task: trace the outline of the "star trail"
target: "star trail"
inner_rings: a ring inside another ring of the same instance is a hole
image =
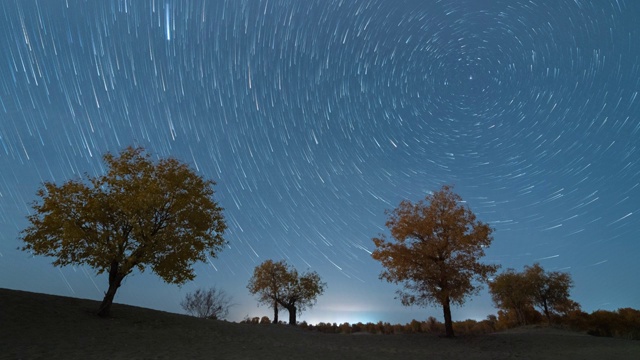
[[[247,294],[246,285],[254,267],[267,259],[285,259],[300,270],[315,269],[329,285],[313,310],[303,313],[299,320],[336,322],[373,321],[405,322],[441,315],[439,308],[404,308],[394,297],[395,286],[379,281],[380,265],[371,258],[372,238],[386,232],[384,212],[405,199],[415,201],[444,184],[452,184],[478,217],[495,228],[494,241],[484,261],[519,270],[537,261],[547,270],[569,271],[576,283],[571,295],[587,311],[640,306],[640,288],[635,285],[640,271],[640,115],[640,2],[628,0],[429,0],[361,0],[61,1],[1,0],[0,5],[0,287],[98,299],[106,289],[106,279],[85,267],[52,268],[48,258],[34,258],[16,249],[38,186],[44,181],[58,182],[104,172],[101,155],[132,145],[142,146],[158,157],[172,156],[186,162],[201,175],[217,182],[217,199],[225,209],[229,246],[218,258],[196,266],[198,278],[183,287],[167,285],[149,272],[128,277],[114,301],[178,312],[185,292],[214,285],[227,291],[238,305],[231,309],[230,320],[270,313]],[[455,319],[482,319],[495,312],[486,291],[452,313]]]

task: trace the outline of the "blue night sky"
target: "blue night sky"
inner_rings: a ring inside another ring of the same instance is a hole
[[[88,267],[53,268],[50,258],[33,257],[16,249],[39,184],[104,173],[101,155],[132,145],[143,146],[156,157],[173,156],[191,165],[200,175],[216,181],[217,199],[225,209],[229,247],[210,263],[196,265],[197,279],[183,286],[166,285],[150,272],[129,275],[114,301],[182,313],[179,303],[187,292],[214,285],[227,291],[235,300],[229,319],[273,314],[248,293],[246,285],[254,267],[267,259],[284,259],[300,270],[316,270],[329,285],[313,310],[303,313],[299,320],[339,322],[374,321],[405,322],[441,315],[441,308],[405,308],[394,298],[397,287],[377,279],[382,267],[369,256],[374,247],[371,238],[386,232],[384,209],[394,209],[402,199],[416,201],[445,184],[452,184],[479,218],[495,227],[494,241],[483,261],[517,269],[538,262],[546,269],[570,272],[576,284],[571,296],[587,311],[640,306],[640,160],[640,2],[633,0],[219,0],[202,1],[0,0],[0,287],[100,300],[108,282]],[[453,311],[454,319],[481,318],[496,312],[486,291]]]

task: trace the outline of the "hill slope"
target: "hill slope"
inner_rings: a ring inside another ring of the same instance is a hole
[[[551,329],[524,329],[481,336],[444,339],[426,335],[374,335],[364,336],[319,334],[285,326],[239,324],[207,320],[130,306],[114,304],[112,311],[114,318],[102,319],[92,315],[100,303],[94,301],[11,290],[0,289],[0,358],[13,359],[45,358],[50,359],[254,359],[457,359],[637,359],[640,355],[640,342],[607,338],[597,338],[582,334]]]

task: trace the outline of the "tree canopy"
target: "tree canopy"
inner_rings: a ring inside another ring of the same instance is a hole
[[[61,185],[47,182],[36,192],[41,201],[31,204],[34,212],[28,216],[29,226],[20,234],[25,246],[21,249],[35,254],[55,257],[54,266],[86,264],[96,269],[98,274],[109,273],[109,288],[97,314],[108,317],[113,298],[123,279],[136,268],[140,271],[150,269],[168,283],[181,284],[196,277],[192,265],[198,261],[207,261],[207,256],[215,257],[225,243],[223,236],[226,227],[221,208],[213,198],[215,182],[202,178],[184,164],[173,158],[161,159],[155,162],[142,148],[127,147],[117,156],[107,153],[103,158],[107,168],[106,174],[99,176],[86,176],[85,180],[70,180]]]
[[[407,200],[402,201],[396,209],[386,212],[388,218],[386,225],[390,232],[392,240],[388,241],[385,235],[372,239],[377,249],[371,254],[374,259],[380,261],[386,270],[381,273],[380,278],[396,284],[401,283],[406,291],[397,290],[403,305],[416,305],[425,306],[435,302],[443,307],[446,335],[454,337],[450,305],[464,303],[467,297],[478,292],[481,282],[485,282],[498,269],[497,265],[480,264],[479,259],[484,256],[484,249],[490,245],[493,239],[491,226],[477,220],[475,214],[462,202],[462,198],[452,191],[452,186],[443,186],[439,191],[427,195],[424,200],[413,203]]]
[[[323,294],[326,287],[326,283],[322,282],[320,277],[315,271],[306,273],[299,275],[298,271],[283,260],[276,262],[271,260],[267,260],[256,267],[247,287],[251,294],[258,296],[259,303],[264,304],[274,309],[274,318],[273,323],[278,323],[278,312],[280,308],[286,308],[289,314],[289,325],[296,325],[297,313],[312,307],[316,302],[317,297]]]

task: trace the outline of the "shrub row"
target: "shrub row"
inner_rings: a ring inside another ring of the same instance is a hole
[[[552,319],[554,325],[588,333],[593,336],[616,337],[634,340],[640,340],[640,310],[629,308],[622,308],[615,311],[597,310],[590,314],[579,310],[570,312],[563,316],[557,316]],[[299,328],[330,334],[349,334],[358,333],[381,334],[416,334],[421,333],[439,335],[444,334],[444,324],[433,317],[429,317],[426,321],[413,320],[406,324],[391,324],[387,322],[367,323],[358,322],[354,324],[344,323],[327,323],[309,324],[305,321],[298,323]],[[476,335],[489,333],[519,326],[511,313],[500,311],[498,317],[490,314],[485,320],[479,321],[470,319],[453,323],[455,333],[461,335]],[[548,323],[543,316],[536,312],[527,315],[528,325]],[[257,317],[251,318],[247,317],[241,322],[251,324],[271,324],[270,320],[266,315],[261,318]]]

